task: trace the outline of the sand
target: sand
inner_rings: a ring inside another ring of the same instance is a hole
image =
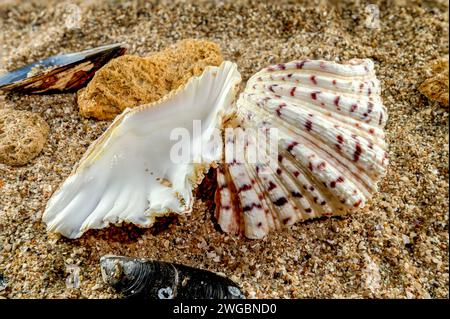
[[[448,110],[420,94],[417,89],[425,77],[423,69],[427,63],[448,53],[448,7],[445,1],[374,1],[378,7],[366,7],[365,2],[316,1],[286,2],[237,1],[210,3],[193,1],[141,3],[89,1],[75,6],[68,2],[49,5],[39,2],[16,3],[8,0],[0,5],[0,21],[3,70],[9,70],[48,55],[79,50],[120,41],[127,43],[131,54],[145,55],[185,38],[201,38],[219,43],[225,59],[236,61],[244,80],[263,66],[299,58],[319,58],[342,61],[355,57],[373,58],[383,89],[382,95],[390,117],[386,129],[390,161],[388,173],[379,186],[380,190],[366,208],[348,217],[325,219],[298,224],[284,232],[272,234],[260,241],[231,237],[218,231],[212,217],[213,211],[210,196],[203,196],[196,201],[193,214],[181,218],[170,227],[156,231],[129,226],[88,232],[79,240],[69,240],[46,232],[40,220],[46,202],[52,192],[68,175],[89,144],[105,130],[109,123],[85,119],[78,114],[74,93],[36,96],[7,95],[0,98],[0,105],[39,113],[50,125],[50,135],[41,155],[24,167],[0,166],[0,272],[7,281],[0,283],[0,296],[7,298],[116,298],[114,291],[102,284],[98,262],[101,255],[110,253],[172,261],[223,273],[240,284],[248,298],[449,298],[448,167],[449,143]],[[79,270],[79,283],[66,279]]]

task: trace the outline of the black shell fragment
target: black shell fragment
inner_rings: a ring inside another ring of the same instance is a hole
[[[127,49],[121,44],[114,44],[103,46],[79,52],[57,55],[27,65],[23,67],[0,76],[0,91],[6,92],[11,91],[23,93],[44,93],[74,91],[82,87],[94,76],[95,72],[110,60],[124,54]],[[29,76],[29,74],[35,67],[40,67],[51,70],[45,71]]]
[[[8,285],[8,281],[1,272],[0,274],[0,291],[2,291],[6,289]]]
[[[126,298],[147,299],[173,299],[177,298],[184,299],[243,299],[244,297],[239,287],[231,280],[211,272],[182,265],[157,261],[130,258],[121,256],[103,256],[100,260],[102,276],[105,282],[113,287]]]

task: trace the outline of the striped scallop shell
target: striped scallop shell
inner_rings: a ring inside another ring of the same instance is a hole
[[[380,85],[375,75],[373,61],[366,60],[353,60],[346,64],[315,60],[295,61],[266,68],[251,77],[237,103],[237,116],[232,126],[241,128],[231,136],[225,136],[225,161],[217,170],[218,188],[216,194],[216,219],[225,232],[244,235],[249,238],[262,238],[270,231],[290,226],[298,221],[325,216],[341,215],[363,207],[377,187],[377,181],[385,174],[388,163],[383,129],[388,117],[380,97]],[[249,148],[261,143],[253,133],[244,134],[255,128],[267,133],[269,128],[277,128],[278,138],[276,145],[260,147],[266,155],[277,154],[274,166],[249,160]],[[243,152],[227,152],[238,145],[243,145]]]

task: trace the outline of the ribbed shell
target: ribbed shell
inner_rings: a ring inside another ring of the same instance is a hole
[[[364,206],[376,188],[377,181],[384,175],[388,163],[383,129],[388,117],[380,97],[380,85],[376,78],[372,61],[367,60],[353,60],[346,64],[315,60],[295,61],[266,68],[251,77],[237,103],[237,117],[234,125],[243,129],[240,133],[225,137],[225,148],[235,147],[244,139],[245,149],[241,152],[225,152],[225,163],[217,169],[218,189],[216,193],[216,217],[221,227],[225,232],[244,235],[250,238],[263,238],[269,231],[292,225],[298,221],[324,216],[341,215]],[[274,166],[251,162],[247,158],[249,146],[260,143],[254,134],[243,134],[251,128],[268,129],[277,127],[279,140],[274,149],[266,149],[267,153],[277,151],[278,155]]]

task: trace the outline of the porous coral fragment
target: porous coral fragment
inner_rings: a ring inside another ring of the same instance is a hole
[[[419,87],[419,91],[431,100],[436,101],[440,103],[444,106],[449,106],[449,64],[448,57],[444,57],[433,62],[431,68],[431,76],[424,81]]]
[[[25,165],[38,155],[44,146],[49,132],[49,126],[39,114],[27,111],[22,111],[10,109],[0,109],[0,163],[16,166]]]
[[[215,43],[203,40],[187,40],[181,41],[161,52],[155,53],[147,57],[142,57],[130,55],[125,55],[111,61],[96,73],[93,79],[86,88],[79,91],[78,96],[78,104],[81,115],[102,120],[112,119],[126,108],[131,108],[144,104],[155,102],[171,91],[186,83],[193,76],[200,76],[207,66],[219,66],[223,61],[219,46]]]

